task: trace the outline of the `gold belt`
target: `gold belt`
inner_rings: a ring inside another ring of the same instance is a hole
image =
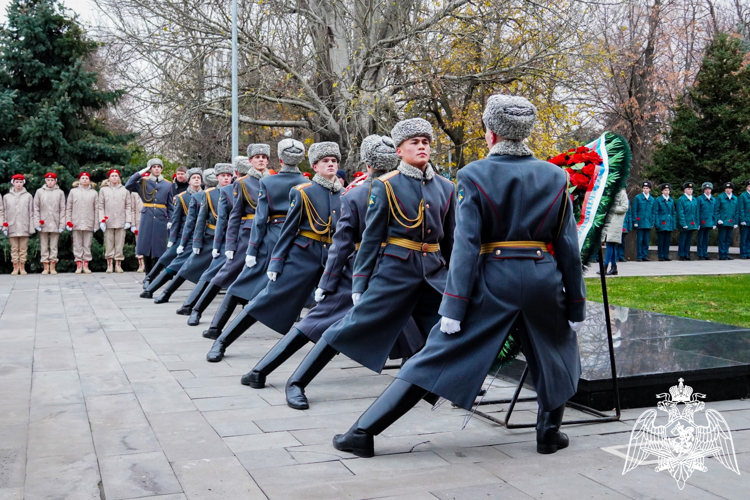
[[[250,214],[242,217],[242,220],[253,220],[255,216],[255,214]]]
[[[361,246],[361,243],[356,243],[355,246],[355,250],[359,250]],[[382,244],[381,242],[381,248],[386,246],[387,245],[384,241]]]
[[[165,209],[167,208],[166,205],[162,204],[146,203],[145,204],[144,202],[143,207],[150,208],[156,208]]]
[[[480,254],[487,254],[492,253],[498,247],[525,248],[537,248],[544,252],[548,252],[547,243],[536,241],[504,241],[502,242],[498,242],[482,244]]]
[[[317,234],[311,231],[303,230],[299,232],[299,235],[307,237],[307,238],[329,244],[332,243],[332,238],[327,236]]]
[[[430,244],[432,243],[422,243],[413,241],[408,239],[393,237],[388,237],[387,243],[412,250],[425,253],[431,253],[438,252],[440,248],[438,243]]]
[[[217,227],[213,224],[209,224],[211,223],[207,224],[208,228],[213,229],[214,229]]]

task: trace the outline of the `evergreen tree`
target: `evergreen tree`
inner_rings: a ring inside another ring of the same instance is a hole
[[[740,37],[720,32],[708,47],[696,83],[686,94],[675,109],[670,131],[667,135],[667,141],[657,146],[654,153],[653,163],[647,170],[649,177],[659,182],[670,182],[677,186],[688,180],[700,183],[710,180],[719,191],[722,183],[732,180],[736,183],[750,178],[750,65],[742,62],[749,54]]]
[[[97,43],[88,38],[81,27],[56,0],[13,0],[7,10],[7,24],[0,28],[0,95],[0,182],[8,182],[12,175],[19,172],[28,175],[30,192],[43,184],[43,174],[50,170],[57,172],[61,185],[68,186],[80,171],[88,171],[97,179],[104,178],[109,169],[130,164],[130,154],[127,144],[133,139],[133,135],[113,133],[99,114],[121,98],[123,90],[107,91],[97,88],[98,73],[86,68],[97,49]]]

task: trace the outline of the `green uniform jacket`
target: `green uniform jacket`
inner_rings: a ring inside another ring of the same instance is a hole
[[[685,231],[698,230],[700,227],[700,223],[698,211],[698,201],[694,195],[691,200],[685,195],[683,194],[676,203],[677,219],[678,229]]]
[[[734,194],[730,200],[725,192],[716,197],[715,215],[715,219],[718,226],[730,227],[739,224],[739,208],[738,197]],[[723,224],[719,224],[720,220]]]
[[[650,229],[655,225],[654,221],[656,201],[654,196],[651,194],[647,200],[643,193],[636,195],[633,201],[632,212],[631,216],[634,229]]]
[[[676,221],[676,212],[674,200],[670,197],[666,199],[661,195],[656,198],[656,204],[654,212],[655,221],[654,225],[657,231],[672,231],[675,229]]]
[[[746,190],[739,197],[739,219],[740,223],[745,223],[746,225],[750,225],[750,192]]]

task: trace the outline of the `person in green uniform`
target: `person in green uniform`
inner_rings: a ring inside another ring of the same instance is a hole
[[[698,197],[698,214],[700,225],[698,234],[697,251],[699,260],[711,260],[708,256],[708,247],[710,232],[716,228],[715,214],[716,200],[712,195],[713,185],[709,182],[704,182],[701,187],[703,195]]]
[[[740,243],[740,259],[750,259],[750,180],[746,180],[744,183],[745,191],[739,197],[739,216],[741,236]]]
[[[693,197],[694,182],[685,182],[683,185],[683,194],[676,203],[677,218],[677,222],[680,232],[678,251],[679,260],[684,261],[690,261],[690,248],[693,236],[695,232],[700,226],[698,211],[698,200]]]
[[[671,184],[667,183],[659,184],[661,195],[656,200],[654,213],[655,217],[655,224],[658,240],[657,239],[658,261],[670,261],[669,252],[672,232],[675,228],[676,213],[675,204],[670,195],[671,191]]]
[[[716,198],[715,215],[716,223],[719,229],[719,239],[718,243],[720,260],[733,260],[729,255],[729,249],[731,245],[732,235],[733,229],[739,227],[739,223],[738,219],[739,213],[739,206],[738,199],[733,193],[735,186],[733,182],[728,182],[723,185],[725,192]]]
[[[633,224],[633,228],[637,230],[637,261],[650,261],[648,254],[650,235],[650,231],[654,224],[654,213],[656,202],[654,198],[650,193],[652,186],[651,182],[646,181],[642,183],[642,193],[637,195],[633,201],[633,211],[632,216]]]

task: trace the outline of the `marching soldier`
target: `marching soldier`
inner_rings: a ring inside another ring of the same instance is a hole
[[[107,273],[113,273],[113,260],[115,264],[114,272],[119,273],[123,272],[121,264],[124,259],[123,251],[126,231],[130,229],[132,212],[131,203],[132,199],[131,194],[121,183],[120,172],[115,169],[108,171],[108,179],[103,182],[98,195],[98,214],[101,219],[100,228],[104,234],[105,252],[107,263]]]
[[[55,267],[58,260],[58,246],[59,236],[65,229],[65,210],[66,204],[65,195],[58,185],[57,180],[57,174],[50,172],[44,175],[45,185],[36,191],[34,198],[34,219],[37,225],[35,229],[39,232],[41,259],[44,268],[42,275],[57,274]]]
[[[648,261],[652,260],[648,256],[651,229],[654,224],[654,214],[656,202],[650,193],[652,186],[650,182],[647,181],[642,183],[642,192],[635,197],[633,201],[633,226],[637,231],[637,261]]]
[[[163,256],[170,254],[170,250],[174,248],[174,258],[169,261],[159,275],[151,281],[145,290],[140,294],[140,298],[153,298],[153,293],[166,283],[173,279],[188,259],[192,252],[185,253],[184,249],[192,239],[192,237],[201,203],[205,195],[202,189],[203,181],[208,186],[215,185],[216,179],[213,173],[213,169],[202,170],[196,168],[188,171],[189,186],[187,190],[176,196],[174,211],[179,210],[172,219],[167,251]]]
[[[138,193],[143,203],[140,217],[139,234],[137,240],[136,254],[144,256],[145,270],[148,274],[156,262],[166,250],[168,235],[167,223],[171,218],[173,203],[171,190],[172,184],[162,177],[163,164],[160,159],[154,158],[149,160],[145,168],[131,176],[125,186],[129,191]],[[145,175],[148,171],[149,175]]]
[[[436,173],[429,162],[433,133],[431,124],[420,117],[397,123],[391,134],[401,160],[396,170],[375,180],[369,197],[366,226],[354,268],[352,294],[353,307],[344,318],[326,331],[286,383],[287,405],[298,410],[310,407],[304,389],[337,353],[341,352],[373,371],[380,372],[409,318],[413,318],[424,338],[439,319],[438,308],[447,277],[447,263],[452,253],[456,196],[454,184]],[[388,322],[383,322],[383,311],[388,311]]]
[[[90,174],[86,172],[81,172],[78,177],[78,182],[74,184],[68,195],[66,206],[66,221],[67,230],[72,232],[73,252],[76,263],[76,274],[90,274],[89,263],[92,259],[91,248],[94,231],[98,229],[98,192],[93,188],[90,178]]]
[[[586,297],[572,204],[566,195],[567,181],[565,173],[555,166],[536,159],[522,141],[531,133],[537,111],[525,98],[496,95],[489,99],[484,115],[490,156],[466,166],[458,172],[459,203],[454,250],[448,280],[439,313],[442,318],[431,331],[424,348],[406,362],[392,383],[345,434],[333,437],[334,448],[370,458],[374,453],[374,438],[404,414],[429,392],[442,396],[463,408],[470,410],[493,362],[511,330],[521,343],[538,394],[537,449],[538,453],[553,453],[569,445],[568,437],[560,431],[566,401],[575,394],[581,370],[577,338],[572,326],[585,319]],[[369,288],[361,300],[367,303]],[[548,244],[554,248],[554,255],[548,251]],[[399,305],[390,303],[388,311]]]
[[[246,254],[254,219],[261,179],[268,176],[268,163],[270,156],[270,146],[266,144],[250,144],[247,149],[248,157],[243,157],[237,168],[246,175],[235,181],[234,186],[232,206],[227,223],[224,251],[226,259],[223,266],[212,280],[193,307],[187,323],[191,326],[197,326],[200,321],[201,315],[218,294],[221,289],[229,287],[237,278],[245,266],[244,259],[240,258],[235,259],[235,254],[242,256]]]
[[[709,182],[704,182],[701,187],[703,195],[698,197],[698,215],[700,222],[700,226],[698,234],[697,248],[698,260],[711,260],[708,254],[708,250],[709,238],[711,230],[716,229],[715,210],[716,212],[716,200],[712,195],[713,185]]]
[[[657,251],[659,261],[672,261],[669,257],[670,245],[672,232],[675,228],[675,221],[676,217],[675,204],[670,196],[671,190],[671,184],[667,183],[662,183],[659,187],[661,194],[656,201],[654,217],[658,240],[657,241]]]
[[[259,193],[244,267],[235,281],[227,290],[226,295],[214,316],[208,330],[203,331],[203,338],[217,339],[238,304],[246,304],[251,300],[266,286],[268,279],[266,272],[271,253],[279,238],[282,226],[285,221],[290,202],[290,192],[293,187],[304,182],[305,178],[297,166],[304,159],[305,149],[301,142],[288,138],[279,142],[277,149],[281,169],[278,173],[261,179],[259,183]]]
[[[3,234],[10,239],[11,249],[11,259],[13,263],[12,275],[27,275],[25,268],[28,252],[28,239],[34,232],[34,199],[24,186],[26,182],[24,174],[16,174],[11,177],[12,188],[3,198],[0,210],[0,218]]]
[[[316,174],[311,181],[295,186],[290,193],[289,210],[279,238],[272,252],[267,274],[269,280],[265,288],[250,301],[233,321],[215,341],[207,356],[208,362],[218,362],[223,358],[226,348],[256,322],[260,322],[279,333],[286,334],[296,321],[322,275],[337,222],[340,216],[340,193],[342,186],[336,175],[340,159],[339,145],[330,141],[312,144],[307,155]]]
[[[686,181],[683,185],[683,194],[676,203],[677,223],[680,229],[679,246],[679,260],[684,261],[690,261],[690,248],[694,232],[700,227],[698,203],[697,199],[693,197],[694,183]]]
[[[720,260],[733,260],[729,255],[729,249],[731,245],[732,235],[733,229],[739,227],[739,205],[737,197],[733,195],[734,182],[728,182],[724,184],[724,193],[720,195],[716,198],[715,214],[716,223],[719,229],[718,247]]]
[[[740,254],[742,259],[750,259],[750,180],[746,180],[744,183],[745,190],[739,198],[739,218],[741,229]]]

